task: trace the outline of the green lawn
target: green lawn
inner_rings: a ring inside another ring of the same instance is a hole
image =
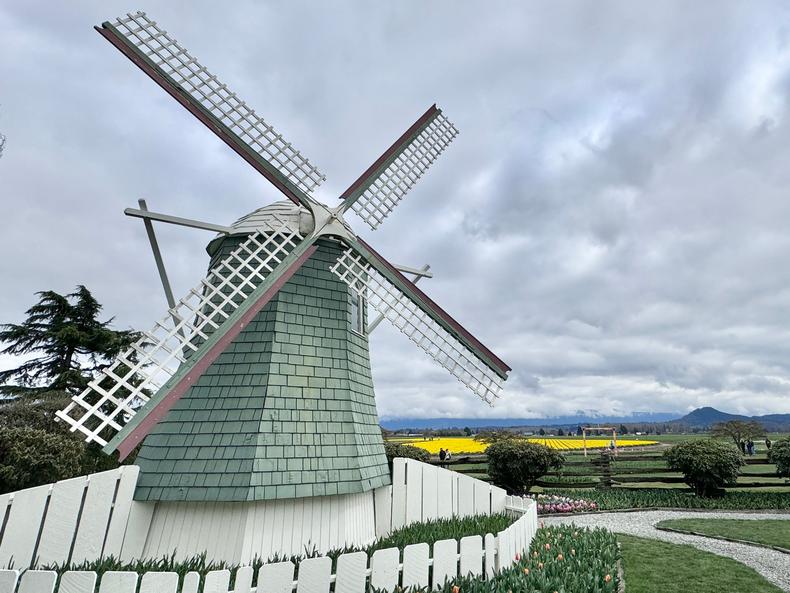
[[[748,541],[790,549],[790,520],[770,520],[766,519],[754,520],[720,519],[694,519],[678,519],[661,521],[657,526],[687,531]]]
[[[773,585],[752,569],[734,560],[699,550],[691,546],[672,544],[655,540],[617,534],[617,539],[621,543],[626,590],[630,593],[781,593],[781,589]]]

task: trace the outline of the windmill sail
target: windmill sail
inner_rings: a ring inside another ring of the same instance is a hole
[[[305,198],[326,178],[318,169],[222,82],[143,12],[136,12],[119,18],[113,23],[104,23],[98,31],[155,81],[197,117],[295,203],[304,204]]]
[[[346,209],[350,207],[374,230],[384,221],[411,188],[445,149],[459,132],[434,104],[358,179],[341,195]]]
[[[468,388],[488,404],[492,404],[498,397],[508,373],[511,369],[429,299],[391,265],[362,241],[345,251],[332,268],[333,272],[353,289],[361,293],[371,306]]]
[[[68,406],[55,414],[70,426],[71,431],[81,431],[87,440],[105,445],[176,372],[216,330],[220,328],[240,305],[302,241],[301,235],[288,224],[282,222],[252,234],[218,265],[172,309],[134,344],[88,385],[83,392],[73,397]]]

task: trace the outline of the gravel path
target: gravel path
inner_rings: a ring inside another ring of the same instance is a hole
[[[774,519],[787,520],[790,531],[790,515],[786,514],[756,513],[660,511],[641,511],[637,512],[606,513],[559,517],[543,516],[539,517],[547,526],[562,523],[573,523],[580,526],[591,527],[602,527],[612,531],[636,536],[656,539],[679,544],[689,544],[705,551],[732,558],[754,569],[772,583],[786,591],[790,591],[790,555],[770,549],[698,536],[668,532],[656,529],[655,525],[661,520],[684,518],[711,518],[756,520],[763,519]]]

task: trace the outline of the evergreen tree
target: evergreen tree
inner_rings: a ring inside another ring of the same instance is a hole
[[[86,287],[79,285],[74,292],[64,296],[53,291],[38,292],[39,301],[27,311],[27,318],[20,324],[0,324],[0,343],[8,344],[0,353],[15,355],[37,354],[13,369],[0,371],[0,394],[8,395],[13,399],[19,397],[36,398],[47,392],[60,391],[74,394],[84,389],[94,374],[109,365],[111,361],[139,337],[137,332],[112,330],[110,326],[113,318],[101,322],[98,318],[102,308]]]

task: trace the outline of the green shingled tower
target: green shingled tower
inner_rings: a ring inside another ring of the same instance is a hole
[[[317,250],[164,417],[145,439],[135,462],[141,467],[135,498],[142,501],[256,501],[363,492],[389,483],[390,477],[379,427],[371,375],[367,337],[354,329],[365,328],[364,307],[359,307],[348,286],[329,270],[342,252],[339,242],[321,238]],[[256,211],[235,224],[240,233],[215,239],[208,247],[212,267],[233,250],[255,226],[256,221],[278,212],[299,224],[292,205],[280,202]]]

